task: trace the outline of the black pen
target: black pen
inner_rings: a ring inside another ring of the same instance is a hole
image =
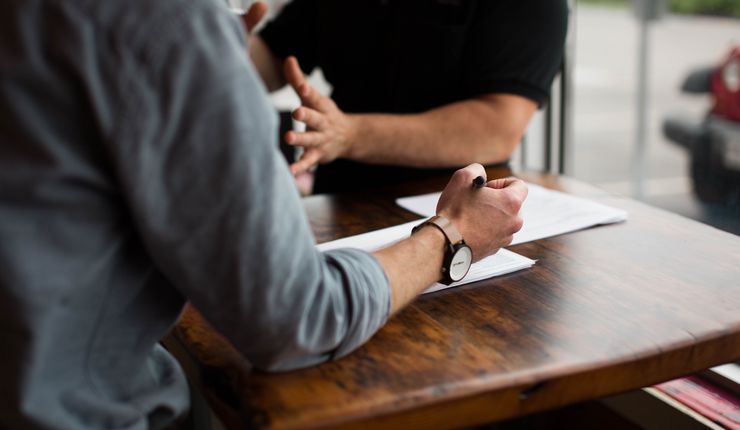
[[[472,181],[474,189],[475,188],[481,188],[485,185],[487,181],[486,181],[485,177],[481,176],[478,176]]]

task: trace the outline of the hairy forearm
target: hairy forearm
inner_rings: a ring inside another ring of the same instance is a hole
[[[528,122],[536,108],[533,103],[516,96],[499,95],[488,98],[483,97],[454,103],[419,114],[398,115],[376,114],[349,114],[354,130],[348,150],[344,157],[368,163],[423,167],[453,167],[474,163],[489,164],[508,160],[521,138]]]
[[[394,313],[410,302],[424,290],[441,278],[441,270],[443,259],[445,239],[441,232],[435,227],[424,227],[409,238],[392,246],[373,253],[383,267],[390,281],[391,295],[391,313]]]

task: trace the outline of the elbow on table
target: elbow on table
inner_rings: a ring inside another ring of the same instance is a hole
[[[306,357],[298,360],[294,358],[290,359],[282,356],[279,354],[268,356],[262,356],[250,358],[250,362],[254,368],[260,371],[270,373],[278,373],[287,372],[313,366],[329,360],[329,356],[323,357]]]
[[[245,350],[240,351],[252,365],[256,369],[261,371],[275,373],[295,370],[316,365],[329,360],[332,354],[311,351],[303,345],[293,336],[287,336],[278,336],[268,339],[256,339],[253,345]]]
[[[294,309],[278,315],[265,315],[250,324],[252,329],[239,334],[239,339],[235,344],[243,356],[258,370],[269,372],[285,372],[319,364],[332,358],[332,353],[341,342],[343,331],[343,321],[336,318],[336,313],[330,312],[322,313],[313,308],[305,309]],[[301,314],[298,319],[294,318],[294,314]]]
[[[385,322],[388,316],[390,303],[390,294],[383,269],[372,256],[359,250],[343,249],[316,255],[321,257],[316,266],[318,270],[309,282],[306,277],[296,278],[295,283],[284,288],[264,289],[262,298],[255,298],[247,330],[237,330],[241,352],[257,369],[271,371],[285,371],[315,365],[349,353],[370,338]]]

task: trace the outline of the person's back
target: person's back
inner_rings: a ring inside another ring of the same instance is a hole
[[[276,146],[277,118],[265,90],[247,58],[243,27],[224,2],[216,0],[114,1],[42,0],[5,2],[0,7],[0,329],[3,341],[0,348],[0,429],[138,429],[167,427],[189,408],[188,385],[177,363],[157,342],[175,322],[186,297],[257,369],[282,370],[308,366],[350,353],[380,328],[390,313],[390,289],[382,265],[371,255],[354,249],[318,253],[291,176]]]
[[[0,162],[0,326],[3,350],[0,354],[3,388],[0,394],[0,428],[144,428],[169,423],[187,408],[188,387],[177,364],[156,344],[179,314],[184,299],[150,262],[125,202],[108,151],[119,122],[117,106],[105,105],[112,100],[124,100],[120,92],[126,88],[115,58],[136,55],[135,48],[145,44],[135,37],[145,34],[165,15],[175,16],[184,5],[173,2],[40,1],[5,1],[0,8]]]

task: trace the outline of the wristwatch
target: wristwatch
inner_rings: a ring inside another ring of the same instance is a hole
[[[459,281],[465,277],[469,270],[472,263],[473,257],[471,248],[467,245],[458,231],[447,218],[437,215],[426,220],[413,228],[411,233],[413,234],[425,225],[431,225],[439,229],[444,234],[446,241],[445,254],[442,269],[442,278],[440,283],[447,285]]]

